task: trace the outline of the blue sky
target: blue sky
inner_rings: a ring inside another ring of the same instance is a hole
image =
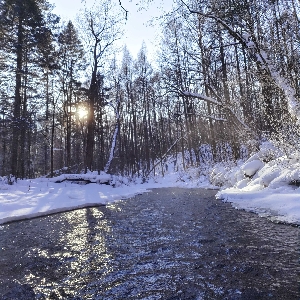
[[[122,5],[129,11],[128,18],[125,29],[125,34],[122,43],[127,45],[127,47],[133,56],[135,58],[142,45],[142,42],[145,41],[150,56],[154,55],[155,51],[157,48],[156,38],[159,34],[159,28],[154,26],[149,26],[147,23],[154,17],[158,17],[162,14],[164,10],[170,10],[172,5],[172,0],[153,0],[147,9],[139,10],[141,1],[127,0],[122,0]],[[67,20],[74,19],[76,15],[83,6],[82,0],[47,0],[51,3],[55,4],[56,7],[53,12]],[[86,0],[88,6],[93,4],[94,0]],[[118,0],[114,0],[117,4]]]

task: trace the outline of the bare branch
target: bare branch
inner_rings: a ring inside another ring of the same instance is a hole
[[[119,0],[119,4],[121,7],[125,12],[125,19],[127,20],[128,15],[128,11],[122,6],[121,0]]]
[[[193,10],[182,0],[180,0],[183,5],[188,9],[191,14],[197,14],[207,18],[215,20],[219,24],[220,24],[227,30],[229,34],[243,45],[249,53],[250,55],[255,57],[256,62],[259,69],[264,71],[275,83],[280,89],[284,92],[288,102],[288,107],[290,114],[296,118],[299,124],[300,122],[300,101],[295,90],[289,82],[287,78],[282,77],[276,69],[274,65],[269,61],[267,53],[260,48],[254,37],[249,34],[245,33],[240,33],[236,32],[233,28],[220,18],[210,13],[209,14],[205,14],[200,11]]]
[[[170,147],[163,155],[159,161],[155,164],[154,165],[148,172],[144,177],[144,179],[148,177],[158,164],[162,162],[163,160],[169,153],[173,148],[173,147],[177,145],[178,142],[182,139],[186,140],[187,139],[183,136],[182,136],[178,138]]]

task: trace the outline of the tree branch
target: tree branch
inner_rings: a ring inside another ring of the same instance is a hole
[[[121,0],[119,0],[119,4],[121,7],[125,12],[125,19],[127,20],[128,15],[128,11],[122,6]]]
[[[237,32],[229,25],[224,21],[217,16],[210,13],[206,14],[192,9],[182,0],[180,0],[183,5],[188,9],[191,14],[197,14],[202,16],[206,18],[212,19],[223,26],[228,32],[231,36],[237,40],[246,48],[250,55],[255,56],[257,67],[264,70],[281,90],[283,91],[287,99],[288,103],[288,107],[290,114],[296,118],[299,124],[300,122],[300,102],[297,95],[295,90],[286,78],[282,77],[276,69],[275,66],[268,60],[266,51],[261,50],[254,37],[246,32],[241,34]]]
[[[163,160],[168,154],[177,143],[182,139],[186,140],[186,138],[182,136],[178,138],[171,146],[164,154],[159,161],[155,164],[154,165],[148,172],[144,177],[144,179],[147,178],[157,165],[163,161]]]

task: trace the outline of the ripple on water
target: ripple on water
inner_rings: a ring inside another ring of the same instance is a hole
[[[53,299],[228,299],[299,299],[297,277],[299,273],[299,229],[283,225],[276,225],[254,214],[234,210],[231,205],[214,199],[214,191],[175,189],[160,189],[155,192],[142,195],[104,207],[88,208],[1,226],[0,249],[0,291],[1,299],[16,299],[20,294],[26,299]]]

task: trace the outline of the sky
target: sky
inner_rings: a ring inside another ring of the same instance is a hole
[[[121,43],[126,44],[133,57],[135,58],[142,45],[143,41],[147,44],[148,56],[154,56],[157,48],[160,30],[158,26],[150,26],[149,23],[153,18],[158,18],[165,12],[171,10],[173,0],[153,0],[146,8],[141,5],[142,0],[121,0],[122,5],[128,12],[128,18],[125,27],[125,33]],[[83,6],[82,0],[49,0],[47,1],[55,5],[53,12],[66,21],[75,19],[76,15]],[[91,6],[94,2],[94,0],[86,0],[88,6]],[[118,6],[118,0],[114,0]]]

